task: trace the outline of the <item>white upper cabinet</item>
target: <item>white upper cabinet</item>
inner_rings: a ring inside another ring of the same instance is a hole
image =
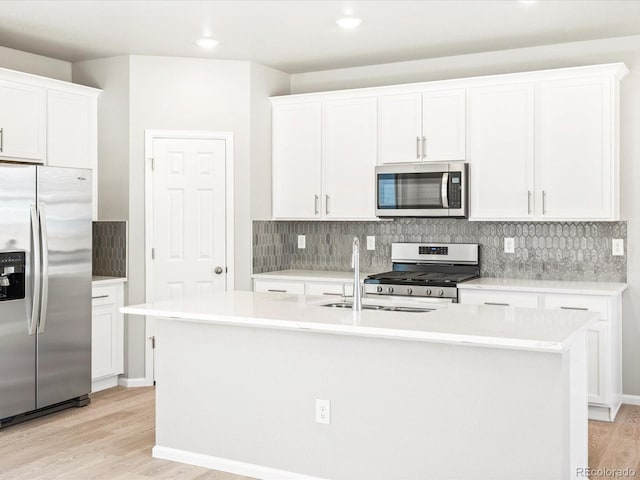
[[[97,220],[97,100],[100,90],[80,85],[0,68],[0,161],[12,161],[44,164],[50,166],[93,169],[93,218]]]
[[[374,200],[374,170],[376,162],[376,98],[352,99],[273,104],[273,216],[277,219],[375,219]]]
[[[321,206],[321,182],[322,104],[318,101],[273,106],[273,112],[273,214],[275,218],[320,218]]]
[[[385,95],[378,97],[378,164],[426,161],[465,160],[465,89],[455,89],[422,93]]]
[[[421,161],[422,123],[422,98],[420,94],[399,95],[386,95],[378,97],[378,164],[396,163]]]
[[[422,148],[422,156],[425,161],[452,161],[465,159],[465,147],[466,127],[465,123],[466,113],[465,89],[456,89],[426,93],[422,95],[422,125],[423,129]]]
[[[506,85],[470,88],[467,93],[468,117],[468,157],[470,165],[470,217],[475,220],[529,219],[533,217],[534,185],[534,84],[513,84]]]
[[[43,87],[0,79],[0,159],[43,163],[45,159],[46,139],[46,125],[45,120],[46,104],[46,89]]]
[[[539,215],[546,220],[559,220],[570,219],[581,220],[614,219],[618,218],[617,186],[619,182],[616,157],[617,140],[614,136],[614,127],[617,121],[617,83],[609,76],[601,76],[542,82],[537,85],[536,100],[537,133],[536,138],[537,173]]]
[[[322,92],[273,98],[273,211],[275,219],[372,219],[375,211],[375,169],[373,165],[435,161],[469,161],[469,219],[483,221],[507,220],[522,221],[619,221],[619,82],[629,71],[623,63],[590,66],[328,92]]]
[[[47,165],[54,166],[80,168],[94,168],[93,161],[95,147],[92,142],[96,136],[91,134],[95,126],[95,99],[82,95],[53,90],[49,90],[47,97],[47,124],[48,128],[47,151]]]
[[[376,138],[377,134],[376,115],[376,97],[347,100],[326,101],[323,106],[323,155],[322,166],[323,216],[328,219],[337,218],[344,219],[375,218],[375,191]]]

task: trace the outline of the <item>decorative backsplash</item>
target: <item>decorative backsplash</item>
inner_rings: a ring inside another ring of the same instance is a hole
[[[627,222],[474,222],[458,219],[401,218],[390,221],[372,222],[253,221],[253,273],[287,269],[302,269],[350,271],[353,236],[359,236],[361,244],[361,271],[371,273],[378,273],[391,269],[391,242],[419,242],[480,243],[481,275],[487,277],[522,278],[531,279],[603,281],[627,281],[626,248]],[[611,256],[611,245],[614,238],[625,239],[625,256]],[[515,241],[515,254],[504,254],[503,237],[513,237]],[[375,235],[376,247],[374,251],[366,250],[366,235]],[[297,249],[297,237],[300,233],[306,235],[306,249]]]
[[[93,276],[102,276],[127,277],[127,221],[93,221]]]

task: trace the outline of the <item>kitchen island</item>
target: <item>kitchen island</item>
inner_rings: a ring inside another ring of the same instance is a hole
[[[587,312],[506,308],[481,305],[438,305],[429,313],[369,310],[360,312],[322,306],[331,301],[325,297],[236,291],[222,294],[125,307],[123,313],[156,317],[156,444],[153,456],[265,479],[490,479],[495,480],[584,478],[580,469],[587,468],[587,404],[585,331],[597,316]]]

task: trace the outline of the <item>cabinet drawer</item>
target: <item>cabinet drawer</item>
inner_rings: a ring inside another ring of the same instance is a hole
[[[344,295],[344,283],[316,283],[306,282],[305,285],[305,293],[309,295],[337,295],[341,296]]]
[[[100,287],[92,287],[92,306],[110,305],[116,302],[116,286],[104,286]]]
[[[538,295],[536,294],[496,291],[480,291],[460,290],[460,303],[465,304],[478,304],[495,305],[519,307],[538,308]]]
[[[609,307],[609,299],[602,297],[582,295],[553,295],[549,294],[544,296],[545,302],[545,308],[555,309],[580,310],[590,311],[599,313],[602,321],[610,318]]]
[[[305,294],[305,286],[303,282],[292,282],[273,280],[254,280],[254,292],[276,292],[280,293]]]

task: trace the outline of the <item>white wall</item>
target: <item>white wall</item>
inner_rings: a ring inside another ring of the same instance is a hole
[[[299,93],[384,85],[503,73],[614,62],[625,62],[631,73],[621,83],[621,130],[620,134],[621,170],[621,205],[622,219],[627,220],[628,234],[627,259],[629,288],[624,296],[623,321],[623,387],[625,394],[640,395],[640,305],[640,207],[640,164],[640,79],[640,36],[608,39],[483,53],[398,63],[297,74],[291,76],[291,93]]]
[[[144,132],[149,129],[168,130],[232,131],[234,135],[234,181],[235,289],[250,289],[252,268],[251,239],[251,217],[270,218],[271,185],[270,178],[271,136],[269,95],[288,93],[289,75],[273,69],[247,62],[166,57],[126,56],[87,61],[74,64],[74,78],[77,82],[101,88],[99,129],[100,199],[100,219],[129,219],[129,261],[128,304],[143,303],[145,299],[144,204]],[[129,318],[126,325],[125,376],[135,378],[144,376],[144,359],[145,331],[143,319]]]
[[[0,67],[52,78],[65,81],[71,81],[72,75],[72,64],[69,62],[33,54],[0,46]]]
[[[250,122],[251,140],[250,144],[251,152],[251,185],[250,189],[251,213],[251,220],[267,220],[272,218],[271,202],[272,198],[271,164],[271,103],[267,97],[288,94],[290,86],[290,75],[275,69],[252,63],[250,74]]]
[[[103,90],[98,99],[98,182],[98,194],[99,220],[127,220],[129,212],[129,185],[128,176],[123,174],[129,167],[129,56],[121,56],[73,63],[73,82],[95,87]]]
[[[251,268],[250,201],[249,180],[249,66],[248,62],[165,57],[131,56],[130,61],[130,132],[129,155],[129,303],[136,304],[145,302],[145,287],[144,216],[145,212],[144,183],[144,133],[146,129],[169,130],[231,131],[234,135],[234,173],[235,270],[236,288],[249,288]],[[130,351],[129,366],[129,377],[144,377],[144,349],[145,335],[143,322],[130,322],[129,329],[130,343],[135,344],[135,351]]]

